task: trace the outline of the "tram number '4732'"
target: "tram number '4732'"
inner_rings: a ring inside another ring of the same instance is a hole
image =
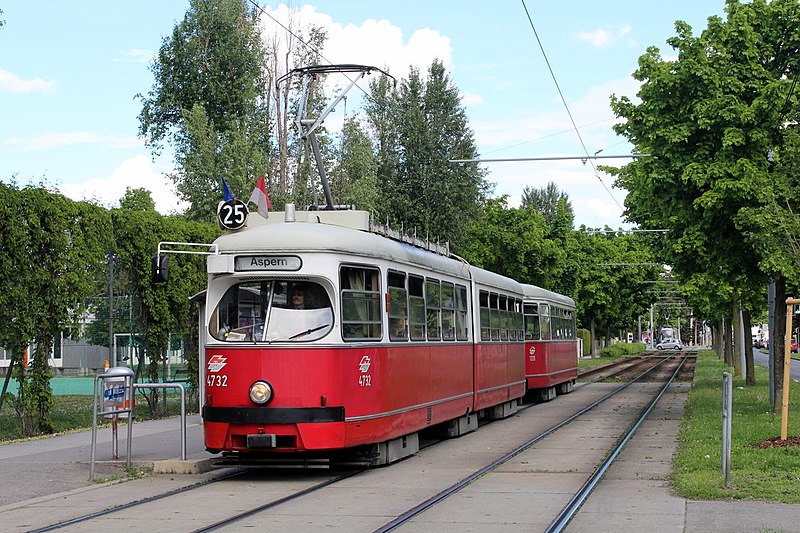
[[[361,374],[358,381],[360,386],[363,387],[370,387],[371,385],[371,375],[367,374]]]
[[[227,387],[227,383],[228,377],[227,375],[222,375],[216,374],[218,375],[208,375],[206,379],[206,387]]]

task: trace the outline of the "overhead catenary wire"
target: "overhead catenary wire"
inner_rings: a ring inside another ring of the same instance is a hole
[[[587,149],[564,96],[550,63],[542,43],[524,0],[521,0],[521,2],[537,42],[542,53],[546,64],[553,80],[561,100],[565,108],[570,121],[582,147],[589,161],[595,175],[606,191],[619,208],[625,210],[603,181],[598,172],[595,166],[589,157],[589,153]]]

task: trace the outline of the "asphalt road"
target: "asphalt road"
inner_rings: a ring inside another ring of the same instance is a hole
[[[768,353],[762,351],[758,349],[753,349],[754,359],[756,363],[761,365],[767,367],[769,366],[768,359]],[[792,358],[790,376],[796,380],[800,380],[800,360]]]

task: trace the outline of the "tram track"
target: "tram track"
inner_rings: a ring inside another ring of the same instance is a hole
[[[44,527],[28,530],[31,533],[43,533],[76,526],[80,530],[84,530],[90,522],[108,518],[113,515],[136,509],[136,512],[148,513],[146,506],[154,504],[161,504],[164,500],[186,496],[190,492],[201,491],[219,483],[234,480],[252,473],[253,469],[238,469],[210,479],[118,505],[69,519],[60,521]],[[305,496],[345,479],[362,472],[366,468],[352,469],[337,475],[332,475],[329,471],[323,475],[323,479],[304,488],[230,516],[222,518],[213,523],[203,526],[191,531],[198,532],[215,531],[252,515]]]
[[[293,511],[297,506],[314,507],[315,494],[320,494],[323,500],[331,498],[331,493],[325,489],[335,490],[345,479],[356,479],[362,470],[353,470],[332,477],[329,472],[320,479],[311,479],[306,476],[307,485],[299,489],[278,491],[279,485],[284,481],[273,476],[261,476],[256,482],[258,491],[262,491],[264,496],[260,501],[239,497],[248,492],[247,483],[235,480],[241,473],[237,472],[224,478],[236,482],[224,491],[238,504],[219,509],[215,519],[209,516],[197,517],[191,522],[171,525],[169,531],[191,531],[195,532],[222,530],[237,523],[269,523],[275,519],[275,512],[284,517],[288,514],[301,514]],[[416,502],[405,511],[381,511],[393,517],[378,528],[369,525],[369,531],[391,531],[422,515],[461,490],[557,431],[638,381],[650,378],[668,360],[660,357],[649,359],[653,364],[657,358],[662,365],[654,365],[635,379],[618,387],[592,402],[513,449],[458,480],[421,503]],[[141,516],[152,514],[146,504],[165,506],[183,507],[187,505],[185,501],[209,499],[200,489],[210,486],[223,479],[216,479],[206,483],[167,493],[64,522],[32,531],[50,531],[63,528],[70,530],[102,530],[108,527],[101,525],[104,519],[127,510]],[[384,469],[370,469],[371,476],[391,478],[395,469],[402,468],[403,462]],[[165,504],[164,500],[170,501],[170,497],[178,498],[181,493],[189,493],[186,500],[177,500],[172,504]],[[492,433],[491,424],[479,429],[476,433]],[[547,404],[530,404],[523,407],[526,410]],[[560,398],[564,401],[573,396],[567,395]]]
[[[459,481],[379,528],[375,529],[373,533],[388,533],[409,522],[414,518],[429,510],[440,502],[459,491],[468,485],[557,431],[640,380],[670,361],[673,357],[667,357],[643,372],[637,377],[602,397],[522,444],[486,466]],[[664,392],[680,369],[680,364],[672,377],[661,389],[653,400],[637,419],[626,434],[610,452],[607,458],[581,488],[552,523],[548,531],[561,531],[589,495],[607,469]],[[687,358],[683,355],[682,362]]]

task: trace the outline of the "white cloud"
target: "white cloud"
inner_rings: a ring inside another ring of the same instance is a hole
[[[557,140],[561,146],[559,153],[569,153],[582,148],[575,133],[569,116],[560,100],[554,100],[549,110],[536,114],[515,111],[511,116],[500,116],[490,121],[472,121],[472,125],[478,145],[493,153],[524,144],[532,144],[528,156],[559,155],[556,153],[544,153],[536,146],[544,146],[548,142]],[[638,89],[638,82],[630,78],[619,79],[590,87],[586,93],[575,101],[567,102],[572,116],[590,153],[607,147],[620,141],[611,130],[611,125],[617,120],[610,106],[610,94],[634,96]]]
[[[576,38],[581,41],[587,42],[593,46],[600,48],[612,46],[617,42],[630,33],[631,27],[626,25],[620,27],[615,30],[611,30],[607,28],[597,28],[591,31],[583,31],[575,34]]]
[[[57,85],[55,81],[40,79],[32,79],[26,80],[17,75],[7,71],[0,69],[0,92],[16,93],[20,94],[37,92],[50,93],[55,92]]]
[[[120,53],[122,57],[116,58],[112,61],[118,62],[135,63],[148,63],[154,55],[153,51],[140,49],[130,49],[121,51]]]
[[[465,106],[470,105],[481,105],[485,103],[481,95],[474,93],[463,93],[461,96],[461,105]]]
[[[166,176],[157,172],[152,166],[146,155],[140,155],[124,161],[112,171],[109,176],[102,178],[97,178],[78,184],[65,184],[59,187],[62,194],[75,200],[92,200],[106,207],[114,207],[119,205],[119,201],[124,195],[127,188],[144,188],[150,191],[157,210],[163,214],[168,214],[181,211],[186,208],[186,204],[180,202],[174,191],[174,186],[171,180]]]
[[[262,17],[265,40],[269,40],[276,34],[283,36],[286,32],[269,17],[273,17],[297,33],[296,28],[301,27],[305,28],[311,25],[324,28],[328,35],[323,52],[324,60],[329,61],[333,64],[363,64],[389,70],[390,74],[398,79],[407,76],[410,66],[416,67],[424,74],[434,59],[438,58],[449,71],[452,64],[452,51],[451,40],[437,31],[429,28],[418,29],[406,38],[401,28],[386,20],[365,19],[360,25],[351,24],[343,25],[334,21],[328,14],[318,12],[314,6],[306,5],[299,9],[289,9],[285,4],[281,4],[276,8],[264,7],[267,16]]]
[[[77,131],[75,132],[47,132],[34,137],[13,137],[5,139],[4,144],[24,150],[43,150],[80,144],[104,144],[113,148],[143,147],[143,142],[140,138],[133,136],[104,136],[92,131]]]
[[[548,110],[536,114],[517,112],[488,121],[473,121],[472,125],[482,158],[547,157],[569,157],[585,155],[584,148],[592,155],[599,150],[604,150],[600,155],[621,155],[629,153],[630,145],[612,131],[611,126],[618,120],[610,108],[610,94],[634,96],[639,84],[630,77],[592,86],[578,99],[568,102],[569,108],[581,134],[582,145],[560,100],[555,100]],[[498,162],[484,164],[490,173],[487,179],[496,184],[495,195],[509,194],[509,205],[518,207],[524,187],[543,188],[551,181],[567,194],[574,210],[576,227],[584,224],[590,227],[623,226],[622,213],[626,191],[612,188],[614,177],[594,170],[591,163],[575,159],[556,161]],[[615,166],[627,163],[626,159],[593,160],[595,165]]]

